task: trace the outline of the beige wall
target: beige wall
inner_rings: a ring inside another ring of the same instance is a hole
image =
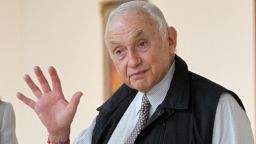
[[[38,65],[42,67],[46,73],[47,68],[50,64],[56,66],[62,79],[64,91],[68,100],[76,90],[82,90],[85,94],[81,101],[78,111],[73,123],[72,130],[72,138],[89,125],[90,122],[97,113],[95,110],[102,102],[103,90],[104,86],[103,81],[103,72],[101,26],[99,0],[82,1],[76,0],[70,1],[64,0],[0,0],[0,54],[1,58],[0,85],[0,97],[14,105],[17,119],[17,133],[20,144],[45,143],[47,138],[47,133],[32,110],[21,103],[15,97],[16,91],[23,91],[32,98],[34,98],[32,94],[23,82],[22,77],[25,73],[33,74],[33,66]],[[230,0],[196,0],[192,2],[176,0],[169,1],[163,0],[151,0],[155,3],[162,9],[169,23],[177,28],[179,39],[177,50],[179,55],[183,57],[188,63],[191,70],[209,78],[219,83],[236,92],[240,97],[244,103],[253,127],[255,127],[255,60],[253,18],[253,0],[244,1]]]

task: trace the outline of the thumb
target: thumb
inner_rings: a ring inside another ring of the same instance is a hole
[[[68,110],[69,108],[71,112],[72,111],[74,114],[76,112],[78,105],[80,101],[80,99],[83,94],[83,93],[79,91],[80,92],[77,92],[73,95],[71,100],[68,106]]]

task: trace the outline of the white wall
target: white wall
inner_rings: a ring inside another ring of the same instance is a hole
[[[255,134],[255,64],[255,47],[254,10],[253,8],[254,4],[253,0],[242,1],[238,0],[195,0],[191,1],[175,0],[168,1],[164,0],[153,0],[154,3],[160,7],[163,11],[169,24],[175,26],[178,32],[178,40],[177,53],[185,59],[189,65],[189,69],[206,77],[216,82],[237,93],[243,102],[252,125]]]
[[[0,0],[0,55],[1,59],[0,64],[1,68],[0,75],[0,97],[14,105],[17,119],[17,133],[20,144],[46,143],[47,137],[47,133],[36,116],[34,112],[16,99],[15,94],[18,90],[24,92],[32,98],[34,98],[22,78],[25,73],[33,74],[33,67],[37,65],[41,66],[46,73],[47,68],[50,64],[56,66],[61,77],[65,94],[68,99],[77,90],[82,90],[85,94],[81,101],[78,111],[73,123],[72,130],[72,140],[82,129],[87,127],[92,119],[98,113],[94,110],[103,102],[103,73],[101,25],[99,0],[93,0],[87,1],[75,0],[71,1],[65,0]],[[188,63],[191,70],[209,78],[219,83],[236,92],[240,97],[244,103],[253,127],[255,127],[255,101],[254,97],[255,81],[255,53],[253,43],[253,0],[244,1],[232,0],[200,0],[188,1],[174,0],[170,1],[162,0],[151,0],[161,8],[166,16],[168,22],[176,27],[178,32],[178,54],[182,56]]]

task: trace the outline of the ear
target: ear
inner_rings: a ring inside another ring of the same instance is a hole
[[[168,39],[170,51],[171,54],[174,54],[176,50],[177,38],[177,33],[175,28],[173,27],[168,27]]]

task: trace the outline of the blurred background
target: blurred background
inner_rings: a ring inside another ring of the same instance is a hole
[[[88,127],[93,118],[97,115],[96,108],[102,104],[106,98],[106,90],[109,84],[106,77],[106,64],[105,53],[102,37],[103,33],[102,6],[102,2],[117,1],[115,0],[5,0],[0,0],[0,97],[5,101],[12,103],[16,114],[17,133],[19,144],[47,143],[47,132],[40,122],[35,113],[16,98],[16,92],[21,91],[31,98],[35,98],[32,93],[26,85],[23,79],[24,74],[30,74],[34,79],[33,66],[40,66],[48,77],[47,68],[52,65],[56,67],[62,80],[63,89],[67,99],[70,100],[72,94],[78,90],[84,91],[84,95],[81,100],[77,113],[72,125],[71,139],[78,135],[84,128]],[[255,134],[255,78],[255,7],[255,1],[251,0],[242,1],[240,0],[195,0],[191,1],[179,0],[150,0],[162,10],[169,24],[177,29],[178,37],[177,53],[187,61],[190,70],[202,75],[216,82],[237,93],[243,102]]]

